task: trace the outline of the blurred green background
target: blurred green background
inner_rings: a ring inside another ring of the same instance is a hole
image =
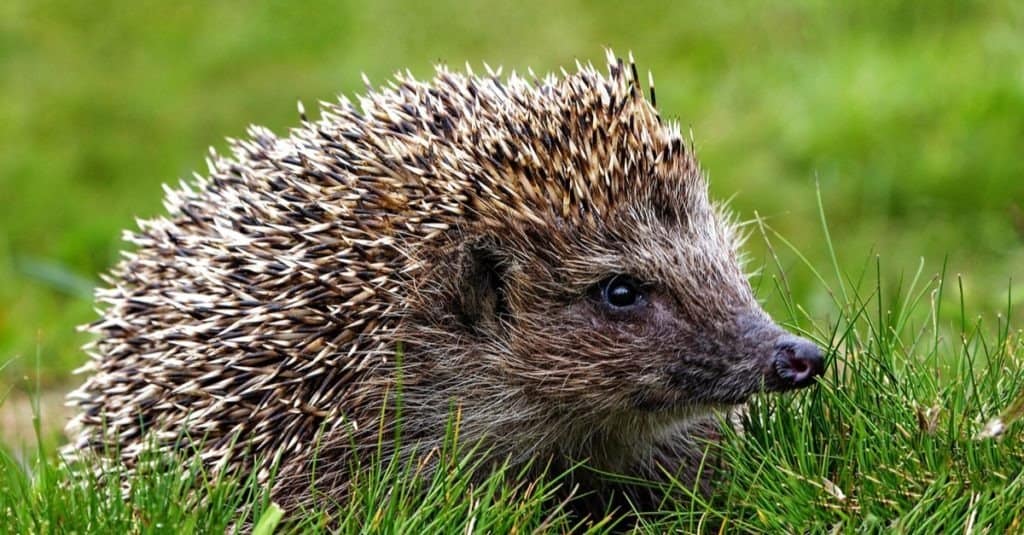
[[[819,183],[841,264],[856,275],[882,255],[886,285],[894,288],[924,260],[926,276],[938,272],[948,257],[949,274],[963,273],[968,311],[987,316],[1006,310],[1009,281],[1024,280],[1024,3],[1011,0],[983,2],[628,2],[616,3],[527,1],[465,5],[455,2],[137,2],[6,0],[0,3],[0,367],[0,394],[29,377],[47,387],[66,388],[70,370],[84,362],[78,325],[94,318],[89,289],[119,256],[120,231],[161,212],[161,185],[203,170],[207,147],[225,148],[226,136],[240,136],[251,122],[282,132],[298,122],[296,100],[307,104],[362,90],[361,71],[378,85],[400,68],[428,78],[437,62],[548,71],[582,60],[603,61],[603,45],[634,52],[641,69],[654,71],[660,109],[692,132],[715,196],[731,202],[744,219],[759,213],[823,271],[831,272],[816,207],[815,182]],[[781,249],[798,300],[814,316],[826,320],[833,311],[827,293],[789,251]],[[765,244],[757,236],[749,242],[754,267],[765,262]],[[764,293],[770,310],[779,310],[770,290]],[[1013,307],[1024,304],[1019,290]]]

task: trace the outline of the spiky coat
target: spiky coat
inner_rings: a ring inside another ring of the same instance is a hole
[[[255,126],[246,140],[233,141],[231,157],[210,156],[209,175],[166,191],[167,216],[145,221],[125,238],[135,245],[98,293],[103,317],[88,327],[98,338],[90,349],[92,375],[69,398],[81,411],[71,424],[70,454],[115,448],[125,466],[134,466],[144,448],[194,449],[217,470],[267,473],[271,462],[281,463],[276,490],[291,503],[308,501],[310,482],[334,497],[344,496],[352,452],[379,442],[377,419],[396,388],[396,354],[404,343],[402,370],[405,443],[426,451],[440,442],[451,407],[458,407],[464,441],[484,440],[495,458],[590,458],[601,467],[649,474],[694,463],[688,428],[708,425],[694,417],[746,398],[761,378],[760,364],[737,360],[727,369],[713,358],[739,339],[732,326],[738,309],[766,322],[736,261],[733,229],[708,202],[705,180],[675,125],[665,124],[641,91],[635,68],[609,56],[607,75],[582,65],[576,73],[538,78],[463,75],[440,67],[430,83],[400,74],[389,86],[351,102],[323,103],[320,120],[307,120],[283,139]],[[590,331],[575,311],[602,276],[631,270],[661,282],[692,324],[665,338],[667,328],[639,327],[648,346],[625,351],[618,327]],[[643,355],[669,349],[670,342],[708,349],[693,369]],[[717,381],[713,392],[669,385],[660,377],[665,368],[681,381]],[[318,458],[316,475],[309,475],[314,454]]]

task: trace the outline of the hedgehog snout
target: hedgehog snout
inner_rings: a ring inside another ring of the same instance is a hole
[[[825,362],[822,350],[812,341],[789,333],[775,323],[764,314],[748,314],[740,316],[738,323],[742,342],[747,347],[746,354],[751,363],[758,367],[763,375],[760,380],[762,389],[770,391],[785,391],[807,387],[815,383],[816,378],[824,372]]]
[[[774,345],[774,354],[772,358],[771,368],[776,384],[783,390],[803,388],[814,383],[816,377],[822,374],[824,370],[824,359],[820,348],[812,342],[803,338],[787,335]]]

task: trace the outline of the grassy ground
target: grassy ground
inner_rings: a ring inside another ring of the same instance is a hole
[[[215,3],[10,0],[0,3],[0,400],[0,442],[20,442],[31,434],[24,392],[40,387],[46,407],[69,385],[70,371],[84,361],[74,326],[92,319],[91,287],[119,255],[119,231],[160,212],[160,185],[202,169],[205,150],[257,122],[282,133],[297,122],[295,100],[314,101],[361,90],[360,71],[379,84],[399,68],[427,77],[434,62],[504,64],[507,68],[552,70],[578,59],[600,61],[604,44],[635,53],[642,68],[654,71],[661,110],[691,129],[716,197],[728,198],[745,219],[760,217],[777,248],[773,255],[761,239],[750,240],[754,266],[769,264],[786,277],[755,280],[770,312],[796,320],[838,349],[826,387],[797,399],[795,407],[766,402],[754,410],[748,436],[731,452],[740,468],[712,509],[753,530],[786,521],[810,530],[835,525],[879,529],[895,519],[904,532],[968,523],[1021,530],[1014,503],[1024,502],[1020,429],[999,440],[973,440],[986,421],[1008,407],[1021,385],[1020,336],[1008,327],[1024,306],[1024,290],[1013,290],[1024,271],[1024,6],[1011,0],[836,4],[812,0],[781,3],[633,2],[621,4],[522,2],[468,6],[447,0],[425,3]],[[34,483],[8,463],[0,484],[33,496],[15,524],[32,532],[33,522],[57,522],[49,511],[81,511],[80,521],[102,522],[96,501],[74,502],[46,480],[54,465],[36,466]],[[61,413],[47,410],[43,420],[43,456],[51,457]],[[831,249],[817,221],[816,181],[832,227]],[[945,268],[944,304],[940,307],[924,284]],[[178,510],[163,526],[201,521]],[[921,293],[915,309],[904,300],[914,279]],[[473,511],[451,509],[454,523],[471,521]],[[16,506],[0,501],[0,522]],[[844,276],[818,277],[807,265]],[[133,518],[126,509],[109,518]],[[876,269],[875,252],[887,261]]]

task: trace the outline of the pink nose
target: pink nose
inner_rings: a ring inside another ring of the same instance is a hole
[[[788,388],[800,388],[810,385],[816,377],[822,374],[824,370],[824,361],[821,350],[813,343],[802,338],[789,337],[775,345],[774,369],[779,378]]]

